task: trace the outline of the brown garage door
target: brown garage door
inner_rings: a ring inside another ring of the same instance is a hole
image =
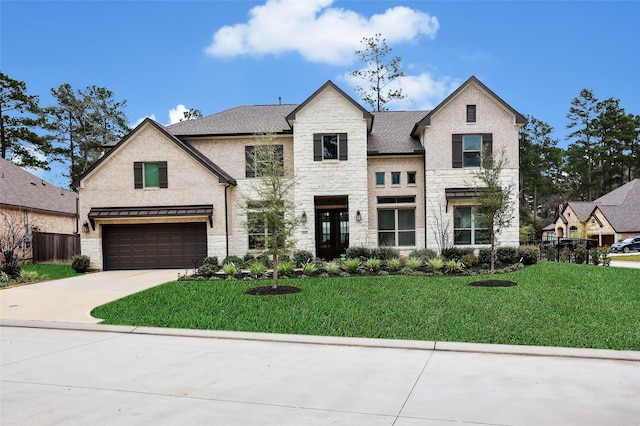
[[[200,266],[207,254],[206,223],[174,223],[170,224],[103,225],[103,270],[134,269],[154,269],[193,268],[195,260],[196,266]]]

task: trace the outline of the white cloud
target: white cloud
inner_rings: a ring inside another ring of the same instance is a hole
[[[145,116],[138,119],[130,126],[132,129],[136,127],[143,121],[147,118],[149,118],[155,121],[156,119],[155,114],[150,114],[152,115]]]
[[[355,58],[354,52],[361,47],[361,38],[370,37],[378,33],[390,44],[415,40],[422,36],[433,39],[440,27],[437,18],[420,11],[403,6],[394,7],[368,18],[353,11],[331,6],[334,0],[267,0],[266,4],[253,7],[249,12],[250,17],[248,22],[222,27],[213,36],[213,42],[206,48],[206,52],[215,57],[231,57],[247,55],[278,54],[293,51],[297,52],[309,61],[339,65],[351,63]]]
[[[169,123],[167,124],[173,124],[178,122],[183,119],[184,119],[184,113],[188,111],[190,111],[183,104],[179,104],[174,108],[170,109],[168,113],[169,119]]]
[[[450,77],[444,77],[437,79],[428,72],[424,72],[417,75],[406,75],[395,80],[387,85],[384,89],[393,90],[401,88],[406,98],[399,100],[394,100],[385,106],[390,110],[427,110],[432,109],[436,106],[458,87],[462,83],[459,79],[455,79]],[[345,73],[342,78],[345,82],[353,88],[358,86],[366,88],[371,85],[367,81],[350,75],[351,74]]]

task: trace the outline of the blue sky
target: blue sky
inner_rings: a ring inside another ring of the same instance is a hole
[[[617,98],[628,113],[640,114],[640,1],[589,1],[428,1],[410,0],[388,1],[276,0],[246,1],[0,1],[0,69],[11,77],[26,82],[29,93],[39,95],[43,106],[51,103],[50,89],[69,82],[76,90],[93,84],[113,90],[116,100],[127,100],[126,114],[132,126],[148,115],[166,125],[185,108],[198,108],[206,115],[241,105],[266,104],[302,102],[327,80],[332,80],[357,100],[354,82],[346,73],[362,66],[352,52],[361,47],[360,40],[380,32],[396,55],[401,57],[406,78],[402,82],[403,90],[412,100],[389,105],[390,110],[430,109],[473,74],[518,111],[552,124],[562,147],[566,146],[566,116],[571,101],[584,88],[592,89],[598,99]],[[58,168],[42,176],[59,187],[67,185]]]

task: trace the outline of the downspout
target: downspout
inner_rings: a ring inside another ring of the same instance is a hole
[[[225,246],[226,250],[226,257],[230,256],[229,255],[229,232],[228,217],[229,219],[228,212],[228,200],[227,191],[231,184],[227,182],[224,193],[225,213],[225,234],[226,242]]]
[[[76,212],[75,217],[76,221],[75,232],[77,234],[79,234],[79,198],[80,197],[76,198]]]

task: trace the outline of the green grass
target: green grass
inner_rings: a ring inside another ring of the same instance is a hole
[[[303,289],[301,293],[282,296],[248,296],[244,291],[257,285],[268,285],[269,281],[189,281],[169,283],[96,308],[91,315],[106,320],[102,323],[147,326],[340,336],[552,346],[640,350],[640,270],[542,262],[501,278],[516,281],[518,286],[503,288],[469,287],[468,283],[486,277],[420,277],[400,276],[333,278],[308,278],[282,281],[281,285],[295,285]]]
[[[38,280],[53,280],[77,276],[82,274],[75,272],[71,266],[62,264],[26,264],[22,266],[22,270],[29,272],[35,271],[38,275]]]
[[[625,261],[640,262],[640,254],[633,254],[635,255],[631,255],[619,256],[611,257],[612,260],[619,261]]]

